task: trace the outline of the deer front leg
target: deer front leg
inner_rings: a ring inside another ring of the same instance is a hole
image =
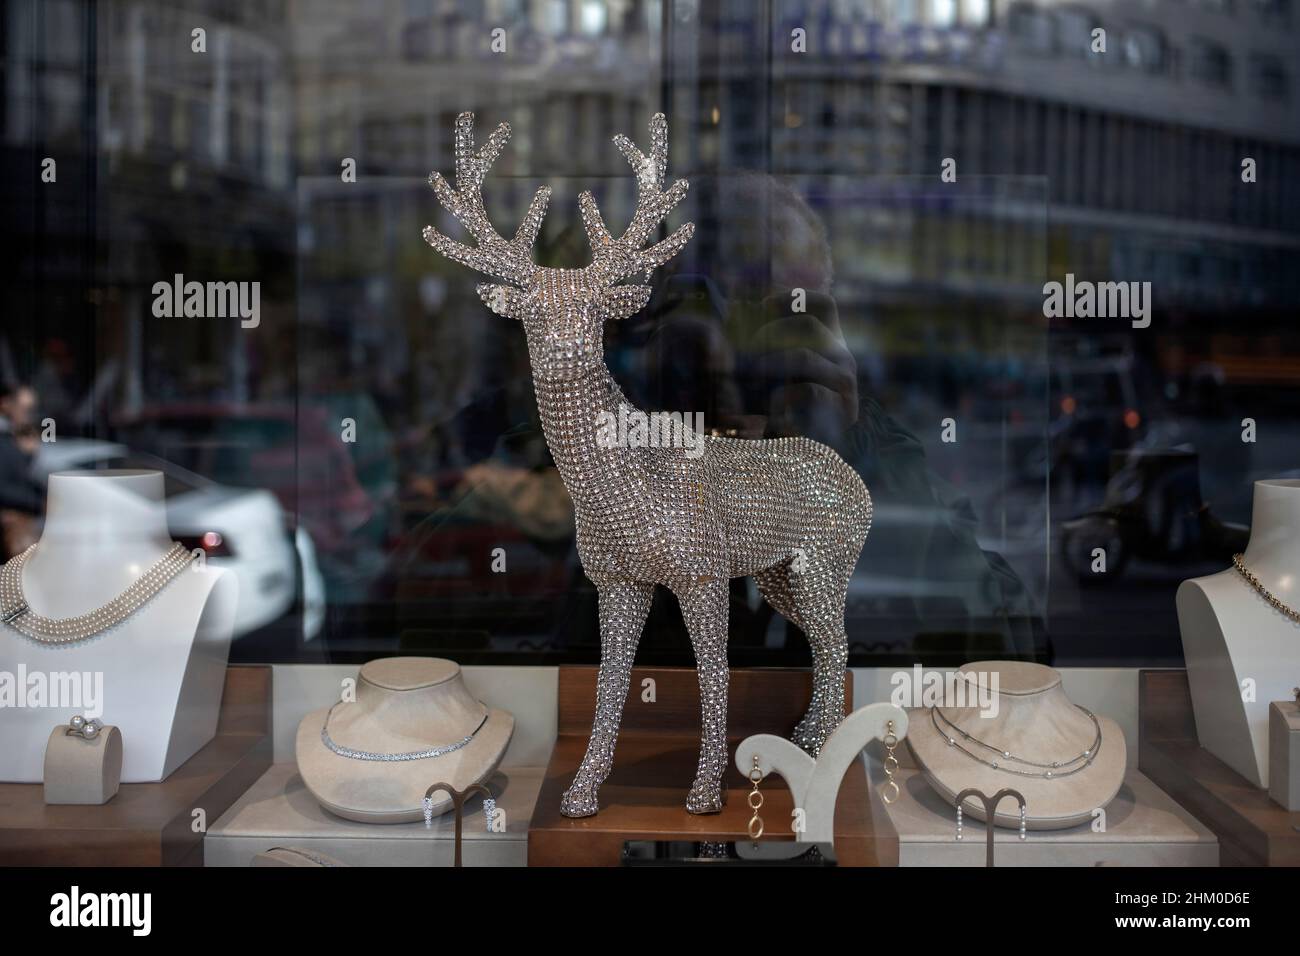
[[[728,583],[726,579],[708,578],[694,582],[677,593],[694,651],[700,688],[702,721],[700,758],[696,778],[687,797],[687,810],[692,813],[703,814],[720,812],[722,808],[722,780],[727,764],[726,722],[729,675],[727,657],[728,615]]]
[[[596,708],[591,736],[583,759],[571,785],[562,797],[561,814],[570,817],[594,816],[598,809],[598,789],[610,772],[623,709],[629,690],[631,668],[653,594],[653,585],[635,582],[606,582],[598,585],[598,595],[601,641],[601,661],[598,673]]]

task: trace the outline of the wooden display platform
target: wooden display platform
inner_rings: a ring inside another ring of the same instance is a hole
[[[788,736],[805,711],[813,687],[809,671],[779,669],[733,670],[730,675],[728,772],[724,782],[726,804],[719,815],[688,814],[684,803],[698,764],[700,716],[699,689],[694,668],[634,668],[612,772],[599,792],[600,810],[595,816],[576,820],[560,815],[560,801],[584,754],[594,712],[596,667],[563,667],[559,670],[557,737],[527,835],[529,866],[617,866],[626,840],[729,841],[747,839],[749,782],[735,769],[734,754],[739,741],[758,732]],[[880,810],[874,812],[863,759],[859,758],[846,774],[836,807],[836,854],[840,865],[898,865],[898,840],[887,824],[878,834],[872,820],[888,820]],[[766,799],[762,811],[767,831],[762,840],[791,840],[792,797],[780,776],[770,776],[761,787]],[[656,702],[642,701],[644,679],[654,679]],[[852,701],[852,675],[846,672],[846,700]]]
[[[208,825],[215,822],[271,765],[271,668],[267,666],[229,666],[227,672],[216,736],[163,782],[123,784],[117,796],[102,806],[46,806],[41,784],[0,783],[0,866],[146,866],[203,865],[203,830],[196,831],[194,811],[202,808]]]
[[[1300,866],[1300,812],[1289,812],[1215,756],[1199,746],[1186,670],[1146,671],[1139,672],[1139,769],[1219,837],[1221,866]]]

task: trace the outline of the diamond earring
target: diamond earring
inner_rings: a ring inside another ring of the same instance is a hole
[[[422,797],[422,803],[425,826],[432,827],[433,807],[433,799],[429,796]]]

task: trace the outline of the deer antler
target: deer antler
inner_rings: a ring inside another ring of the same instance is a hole
[[[579,195],[582,217],[593,251],[592,269],[601,273],[610,284],[637,273],[650,270],[661,265],[677,253],[693,235],[694,224],[684,224],[666,238],[645,249],[642,245],[684,196],[688,188],[688,180],[680,179],[666,190],[659,191],[667,171],[667,123],[663,113],[656,113],[650,121],[651,149],[648,158],[624,135],[615,136],[614,141],[631,165],[637,177],[638,195],[635,213],[625,233],[617,241],[611,237],[590,190]]]
[[[488,219],[482,199],[482,185],[487,172],[508,140],[511,130],[508,123],[501,123],[476,153],[473,143],[473,112],[463,112],[457,116],[455,131],[456,189],[452,188],[441,174],[435,172],[430,175],[429,182],[441,203],[462,225],[478,244],[472,247],[444,236],[431,226],[424,227],[423,237],[430,246],[445,256],[481,272],[521,285],[526,284],[539,267],[531,260],[531,248],[540,230],[550,196],[550,187],[539,187],[513,239],[508,241],[499,235]]]

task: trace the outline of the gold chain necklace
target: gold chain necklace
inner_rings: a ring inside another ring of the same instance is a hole
[[[1288,606],[1266,589],[1255,574],[1246,567],[1243,554],[1233,554],[1233,562],[1236,569],[1247,582],[1273,607],[1280,612],[1300,624],[1300,612]]]

